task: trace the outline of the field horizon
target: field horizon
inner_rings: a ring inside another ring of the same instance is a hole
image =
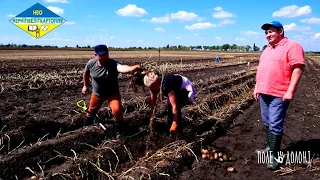
[[[306,56],[307,71],[303,76],[301,86],[289,112],[286,128],[292,129],[284,139],[283,151],[302,150],[306,146],[314,157],[310,169],[296,165],[283,165],[287,168],[276,173],[266,170],[266,165],[258,163],[254,150],[264,144],[265,134],[260,120],[259,105],[252,96],[260,53],[249,53],[194,51],[162,51],[159,58],[159,51],[110,51],[110,56],[127,65],[144,64],[146,68],[156,69],[161,73],[178,73],[190,79],[198,92],[195,104],[185,106],[182,110],[182,131],[175,139],[167,133],[170,126],[167,120],[167,113],[165,101],[158,102],[154,131],[149,131],[150,95],[148,90],[130,85],[133,74],[119,74],[119,82],[125,119],[126,129],[123,139],[115,140],[111,139],[107,132],[113,132],[113,119],[109,105],[105,102],[97,115],[103,120],[106,131],[93,122],[87,122],[83,111],[75,105],[80,99],[89,104],[91,97],[80,94],[83,84],[82,75],[84,67],[88,60],[94,57],[92,51],[38,50],[0,50],[0,114],[0,166],[0,178],[5,179],[76,179],[97,179],[101,178],[114,179],[192,179],[226,178],[230,179],[265,178],[274,179],[281,173],[296,171],[282,178],[287,180],[306,178],[310,179],[319,177],[317,173],[320,165],[317,131],[320,99],[319,80],[314,77],[319,77],[320,56]],[[221,62],[216,62],[216,55],[221,56]],[[211,155],[202,153],[215,150]],[[230,167],[237,170],[231,172]],[[266,172],[261,176],[261,170]]]

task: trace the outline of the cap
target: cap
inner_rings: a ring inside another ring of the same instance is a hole
[[[95,46],[94,50],[97,55],[101,56],[105,54],[108,54],[108,47],[105,45],[98,45],[96,46]]]
[[[280,22],[276,21],[271,21],[271,22],[263,24],[261,27],[263,30],[266,30],[272,26],[275,27],[279,28],[283,28],[283,26]]]

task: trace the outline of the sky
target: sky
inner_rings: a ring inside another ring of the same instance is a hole
[[[239,1],[185,0],[120,0],[114,1],[106,0],[11,0],[1,0],[0,15],[1,26],[0,31],[0,44],[14,43],[19,44],[69,46],[94,46],[98,44],[105,44],[112,47],[162,47],[168,45],[181,45],[190,46],[205,45],[210,46],[227,44],[248,45],[253,46],[254,43],[261,48],[267,43],[264,32],[260,27],[263,23],[275,20],[283,24],[285,31],[285,36],[300,43],[306,51],[320,51],[320,3],[316,0],[303,0],[260,1],[246,0]],[[32,6],[38,2],[67,21],[39,39],[33,37],[13,24],[9,20]]]

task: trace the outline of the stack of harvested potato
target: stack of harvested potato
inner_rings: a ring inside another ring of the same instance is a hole
[[[201,150],[202,154],[202,158],[205,159],[214,160],[218,160],[222,162],[223,161],[227,161],[232,159],[230,158],[228,158],[226,154],[222,152],[220,152],[214,149],[203,149]]]

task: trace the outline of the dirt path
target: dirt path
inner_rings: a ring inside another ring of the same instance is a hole
[[[257,155],[254,153],[255,149],[260,148],[264,146],[265,136],[261,120],[259,103],[255,102],[246,112],[235,119],[233,127],[229,128],[229,133],[225,136],[220,138],[213,142],[212,146],[218,149],[224,150],[234,158],[235,162],[224,162],[204,160],[194,166],[193,170],[186,171],[180,175],[180,179],[242,179],[288,179],[292,180],[305,179],[320,179],[320,172],[319,165],[317,171],[311,172],[307,170],[297,171],[288,175],[280,176],[281,173],[276,173],[267,169],[265,164],[258,164]],[[315,153],[319,158],[320,154],[320,134],[319,130],[320,124],[320,100],[319,96],[320,82],[314,77],[319,77],[319,65],[309,60],[307,68],[304,74],[294,100],[290,106],[285,124],[285,132],[281,147],[283,151],[287,150],[292,151],[310,151]],[[233,173],[227,172],[227,168],[231,166],[236,168],[237,172]],[[289,167],[288,165],[282,167]]]

